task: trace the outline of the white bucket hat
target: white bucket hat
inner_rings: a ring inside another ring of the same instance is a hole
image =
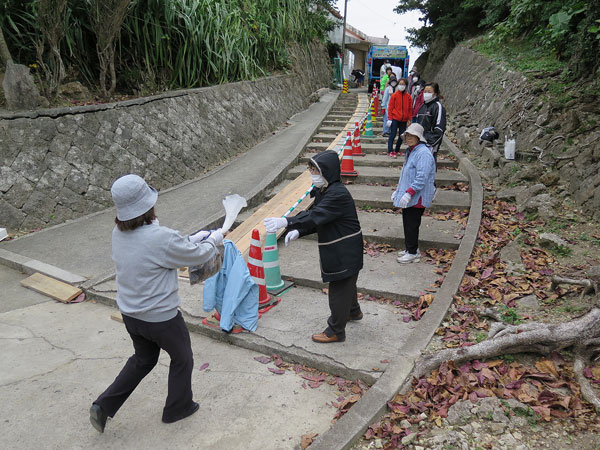
[[[158,195],[157,191],[146,183],[144,179],[137,175],[132,174],[128,174],[117,179],[112,185],[111,190],[113,201],[117,209],[117,219],[121,221],[131,220],[144,214],[150,210],[155,205]]]
[[[415,136],[418,137],[419,141],[422,142],[426,142],[424,136],[424,130],[423,126],[417,123],[413,123],[408,126],[408,127],[405,132],[401,135],[403,139],[407,133]]]

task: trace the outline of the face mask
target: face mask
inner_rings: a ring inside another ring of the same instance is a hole
[[[391,83],[390,81],[390,85],[393,87],[397,86],[397,82],[396,81],[392,81]]]
[[[413,82],[418,82],[419,78],[418,80],[418,77],[413,77]]]
[[[423,96],[425,102],[429,102],[433,97],[433,93],[424,93]]]
[[[401,91],[405,91],[406,87],[404,84],[403,85],[399,85],[399,90]]]
[[[313,185],[318,188],[323,187],[325,184],[325,180],[322,175],[318,174],[317,175],[311,174],[312,182]]]

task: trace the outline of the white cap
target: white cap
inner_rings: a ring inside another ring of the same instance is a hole
[[[143,215],[147,212],[155,205],[158,195],[157,191],[146,183],[144,179],[137,175],[129,174],[118,178],[112,185],[111,190],[113,201],[117,209],[117,219],[121,221],[127,221]]]
[[[403,138],[407,133],[415,136],[418,137],[419,141],[424,142],[426,142],[424,138],[424,130],[423,126],[417,123],[411,123],[406,130],[402,135]]]

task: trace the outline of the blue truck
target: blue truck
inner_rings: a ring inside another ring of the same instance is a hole
[[[368,93],[372,92],[373,86],[376,83],[380,82],[380,70],[386,61],[389,61],[391,65],[402,69],[402,77],[406,77],[408,75],[409,67],[409,59],[410,59],[407,47],[402,45],[373,45],[369,50],[367,57]]]

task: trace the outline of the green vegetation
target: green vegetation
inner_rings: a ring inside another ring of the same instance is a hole
[[[395,12],[402,13],[417,9],[423,14],[424,28],[409,30],[411,44],[429,49],[438,39],[444,38],[456,43],[485,33],[486,38],[476,42],[476,49],[488,55],[500,55],[521,71],[562,72],[567,81],[597,75],[600,64],[600,0],[512,0],[508,2],[501,0],[464,0],[453,2],[442,0],[400,0]]]
[[[500,315],[503,321],[510,324],[514,325],[522,323],[521,317],[519,315],[516,309],[512,307],[508,307],[503,304],[500,309]]]
[[[106,81],[110,88],[111,61],[113,57],[117,86],[121,92],[196,87],[253,78],[289,67],[290,59],[287,48],[294,43],[305,45],[316,39],[323,41],[334,23],[328,19],[327,9],[334,0],[110,0],[6,0],[0,4],[0,25],[15,61],[38,69],[44,80],[49,80],[46,72],[59,73],[58,66],[64,62],[64,76],[68,79],[77,79],[93,86]],[[45,7],[57,1],[62,9]],[[45,41],[54,46],[38,51]],[[119,16],[125,6],[123,18]]]

